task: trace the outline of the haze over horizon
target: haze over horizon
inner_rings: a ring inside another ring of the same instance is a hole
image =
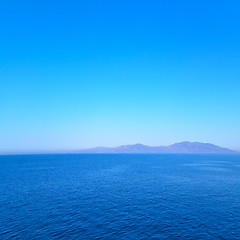
[[[1,108],[0,127],[0,153],[10,152],[57,151],[104,146],[111,147],[139,143],[154,146],[168,145],[182,141],[207,142],[231,149],[240,151],[240,60],[240,21],[239,14],[240,2],[235,0],[225,1],[153,1],[83,1],[51,1],[23,2],[13,1],[0,1],[0,35],[0,104]]]
[[[0,155],[5,155],[38,154],[56,154],[79,153],[154,153],[185,153],[206,154],[210,153],[221,154],[240,154],[240,152],[236,150],[227,148],[210,143],[197,142],[183,141],[184,142],[173,143],[169,145],[158,145],[152,146],[140,143],[130,144],[125,144],[118,146],[98,146],[87,148],[71,149],[51,150],[25,151],[21,151],[1,152]]]

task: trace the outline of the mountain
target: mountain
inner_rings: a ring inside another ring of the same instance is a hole
[[[80,150],[76,152],[79,153],[186,153],[207,154],[237,154],[238,152],[225,148],[224,148],[208,143],[192,142],[188,142],[186,140],[185,142],[177,143],[167,146],[149,146],[141,144],[129,145],[125,145],[117,147],[107,148],[109,147],[99,147],[88,149]]]

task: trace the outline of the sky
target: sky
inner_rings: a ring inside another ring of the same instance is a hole
[[[208,142],[240,151],[240,2],[231,0],[194,1],[190,0],[136,0],[106,0],[30,1],[2,0],[0,4],[0,153],[64,151],[99,146],[114,146],[139,143],[150,145],[168,145],[176,142],[189,141]]]

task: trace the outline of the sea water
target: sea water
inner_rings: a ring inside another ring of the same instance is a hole
[[[0,239],[144,239],[240,239],[240,155],[203,155],[169,154],[60,154],[58,155],[36,155],[0,156]]]

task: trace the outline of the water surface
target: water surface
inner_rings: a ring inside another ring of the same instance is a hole
[[[0,156],[0,239],[145,239],[239,239],[240,233],[240,155],[206,155],[162,154],[93,154],[89,155],[68,154],[64,155],[40,155]]]

